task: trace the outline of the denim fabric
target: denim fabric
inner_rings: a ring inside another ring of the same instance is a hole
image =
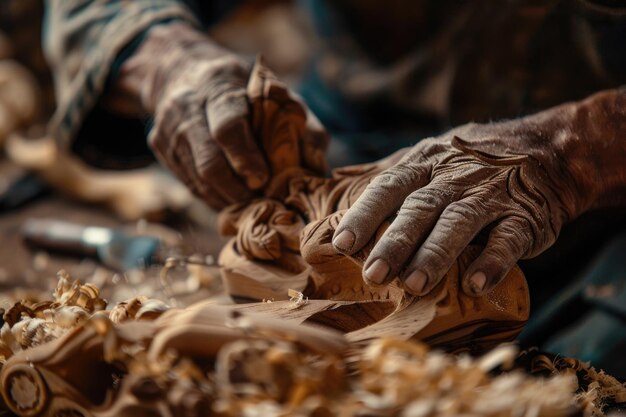
[[[521,342],[528,345],[541,343],[544,350],[567,357],[575,357],[620,377],[626,377],[626,298],[626,233],[623,232],[605,245],[586,268],[545,303],[532,313],[530,321],[521,336]]]

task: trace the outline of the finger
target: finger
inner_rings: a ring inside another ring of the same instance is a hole
[[[494,221],[498,214],[496,210],[488,206],[490,199],[481,195],[476,195],[452,203],[446,207],[441,214],[432,230],[419,248],[403,274],[402,279],[404,283],[404,288],[410,293],[416,295],[424,295],[430,292],[442,279],[458,257],[477,234],[486,226]]]
[[[166,167],[169,171],[185,185],[190,191],[197,196],[201,195],[200,190],[194,179],[194,175],[192,175],[182,162],[177,154],[175,147],[167,143],[167,141],[162,138],[164,136],[161,130],[153,128],[148,137],[148,142],[156,158],[162,166]]]
[[[211,178],[215,179],[211,183],[212,187],[230,204],[240,203],[251,199],[253,195],[244,185],[241,179],[234,172],[223,154],[219,153],[219,149],[217,149],[218,152],[208,169],[202,173],[202,178]]]
[[[526,220],[519,218],[507,218],[498,223],[490,232],[488,241],[484,250],[472,263],[465,272],[463,280],[463,288],[465,293],[472,296],[478,296],[488,292],[496,286],[508,273],[518,260],[522,258],[529,250],[531,243],[530,225]]]
[[[188,126],[183,133],[186,141],[189,146],[193,162],[198,179],[203,186],[209,186],[214,192],[218,192],[224,201],[230,204],[247,200],[252,197],[252,194],[247,188],[239,177],[235,174],[218,145],[210,138],[209,129],[203,114],[199,119],[200,122]]]
[[[248,103],[245,88],[234,88],[230,90],[224,91],[217,94],[209,94],[207,102],[207,117],[212,137],[219,145],[234,171],[244,179],[248,187],[253,190],[261,188],[267,181],[269,177],[269,169],[252,133],[249,122],[249,114]]]
[[[186,141],[181,141],[176,149],[174,158],[178,161],[178,164],[184,173],[184,183],[193,193],[205,202],[211,207],[218,210],[228,206],[228,201],[219,194],[210,184],[201,180],[199,175],[196,170],[194,160],[190,146]]]
[[[443,187],[438,184],[431,184],[414,192],[407,197],[393,222],[373,248],[364,266],[364,278],[368,283],[381,284],[394,278],[414,254],[416,250],[428,235],[452,197],[449,193],[442,192]]]
[[[166,105],[162,106],[157,112],[154,118],[154,124],[148,136],[148,144],[159,161],[185,183],[186,179],[182,177],[187,173],[180,169],[178,160],[174,158],[176,145],[172,138],[173,138],[176,131],[176,125],[173,121],[179,122],[184,119],[184,113],[179,107],[178,103],[184,103],[184,100],[177,101],[172,99],[168,101]]]
[[[336,250],[350,255],[361,249],[372,237],[383,221],[396,212],[410,193],[426,184],[428,180],[430,170],[425,164],[409,164],[401,162],[388,169],[374,178],[354,204],[346,213],[335,231],[332,242]]]
[[[180,134],[184,129],[185,124],[194,123],[194,119],[201,120],[204,116],[200,117],[198,114],[202,115],[202,106],[197,105],[195,98],[187,92],[183,92],[171,96],[161,105],[155,116],[154,125],[148,137],[148,143],[151,148],[161,163],[169,169],[180,179],[187,184],[191,179],[186,177],[188,173],[186,169],[181,165],[180,161],[176,156],[176,150],[178,143],[182,136]],[[193,110],[195,104],[196,111]]]

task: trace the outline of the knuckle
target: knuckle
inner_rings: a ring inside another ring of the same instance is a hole
[[[214,181],[217,177],[226,178],[228,173],[228,167],[226,163],[221,156],[214,155],[208,155],[196,159],[195,163],[198,174],[203,180],[210,181]]]
[[[418,211],[423,212],[432,212],[443,205],[444,205],[444,197],[441,192],[433,188],[424,188],[412,193],[406,198],[401,210],[412,212]]]
[[[403,187],[408,188],[413,188],[417,183],[421,183],[426,178],[427,172],[421,164],[417,163],[399,163],[387,170],[394,175],[398,184]]]
[[[244,61],[237,57],[227,56],[214,61],[206,67],[205,76],[211,86],[222,84],[233,84],[242,87],[244,87],[250,71],[249,65]]]
[[[212,183],[216,176],[216,171],[211,164],[206,161],[201,161],[203,162],[196,163],[196,169],[199,177],[205,182]]]
[[[368,186],[350,209],[347,215],[350,219],[358,213],[359,217],[365,217],[367,213],[375,212],[378,208],[382,206],[381,194],[383,194],[382,190],[376,187],[372,187]]]
[[[192,93],[180,91],[182,92],[175,92],[163,98],[156,111],[155,126],[158,126],[162,129],[167,129],[174,130],[180,122],[188,119],[193,112],[194,114],[193,108],[196,104],[197,100]]]
[[[414,163],[423,163],[427,161],[431,161],[438,154],[442,152],[447,150],[449,145],[442,141],[440,137],[433,138],[429,138],[421,140],[417,145],[416,144],[411,152],[407,157],[409,159],[406,161],[411,161]]]
[[[233,108],[233,105],[235,109],[247,110],[246,96],[246,92],[244,89],[237,87],[232,87],[224,86],[224,88],[219,91],[214,95],[213,100],[214,105],[225,105],[230,107],[228,108]],[[246,106],[242,106],[241,104],[246,104]]]
[[[487,252],[485,257],[490,260],[492,264],[497,265],[507,265],[513,263],[517,260],[508,247],[505,245],[497,243],[493,243]]]
[[[235,132],[230,132],[229,129],[240,129],[244,128],[250,131],[249,125],[247,104],[243,101],[237,101],[234,96],[218,98],[211,103],[212,110],[209,114],[209,124],[214,135],[228,135]],[[230,140],[241,137],[239,132],[235,137],[227,138]],[[219,110],[215,111],[216,107]]]
[[[405,164],[398,164],[386,170],[372,179],[367,188],[383,191],[398,192],[407,192],[415,187],[416,178],[419,174],[417,173],[415,168]]]
[[[238,110],[241,114],[245,109],[247,112],[246,92],[242,85],[236,85],[231,83],[223,82],[221,83],[215,83],[214,85],[207,94],[207,105],[209,105],[213,108],[219,106],[224,110],[228,110],[228,112],[223,113],[229,115],[237,112],[233,110]]]
[[[447,248],[443,247],[441,243],[435,240],[429,239],[422,245],[418,262],[419,262],[420,266],[429,271],[432,271],[444,264],[448,263],[450,251]]]
[[[515,251],[515,253],[524,253],[528,248],[531,238],[531,231],[530,226],[527,221],[521,221],[517,222],[508,222],[500,226],[498,232],[498,237],[497,241],[502,243],[500,245],[509,245],[510,250]]]
[[[513,231],[509,232],[511,233],[499,232],[495,239],[491,239],[486,250],[486,255],[490,258],[501,264],[506,265],[516,262],[527,250],[528,246],[528,241],[523,234]]]
[[[449,204],[440,216],[442,220],[449,222],[466,224],[468,223],[475,224],[478,219],[481,215],[481,211],[472,203],[464,201],[457,201]],[[482,215],[486,215],[488,214],[482,211]]]
[[[414,250],[415,241],[415,237],[403,230],[388,230],[385,237],[385,243],[383,246],[384,248],[393,253],[399,252],[404,253]]]
[[[245,61],[234,55],[229,55],[220,59],[221,64],[219,67],[224,73],[229,75],[232,74],[239,76],[247,77],[250,68],[249,64]]]
[[[169,94],[163,98],[162,108],[165,113],[171,112],[175,112],[179,113],[184,112],[189,108],[190,104],[196,101],[195,93],[185,88],[180,88],[173,91]]]
[[[366,189],[373,190],[393,188],[397,185],[400,181],[396,173],[390,170],[388,170],[374,177]]]

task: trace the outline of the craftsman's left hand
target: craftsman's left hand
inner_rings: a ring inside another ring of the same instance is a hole
[[[336,249],[350,255],[364,247],[385,220],[395,215],[391,224],[374,247],[364,265],[364,279],[370,283],[383,284],[399,277],[407,291],[416,295],[425,295],[435,287],[469,243],[483,230],[488,234],[486,245],[479,257],[467,268],[462,279],[464,291],[471,295],[478,295],[488,291],[498,284],[519,259],[536,256],[554,243],[563,224],[591,205],[595,197],[606,190],[597,167],[616,159],[612,169],[620,171],[619,160],[624,154],[624,140],[610,143],[611,151],[606,151],[601,141],[611,137],[615,124],[594,123],[594,113],[600,119],[607,119],[609,104],[593,104],[603,97],[597,95],[584,102],[562,106],[528,118],[493,124],[469,124],[453,130],[439,137],[421,141],[396,164],[375,178],[345,215],[336,229],[333,242]]]

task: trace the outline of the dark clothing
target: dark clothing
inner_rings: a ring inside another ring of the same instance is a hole
[[[536,111],[626,83],[626,7],[622,2],[606,0],[510,0],[505,3],[493,0],[472,1],[336,0],[299,0],[300,5],[308,11],[322,41],[302,88],[302,93],[309,105],[331,132],[343,138],[358,138],[362,132],[382,131],[386,141],[383,151],[406,145],[418,125],[421,135],[461,123],[514,117]],[[48,0],[44,29],[44,48],[53,73],[58,106],[49,128],[62,144],[68,145],[74,138],[124,59],[139,45],[146,31],[153,25],[182,19],[199,28],[204,28],[221,18],[240,2],[236,1],[162,0]],[[406,138],[392,143],[398,136]],[[373,143],[373,153],[379,148]]]
[[[359,133],[351,136],[358,142],[360,133],[378,131],[402,138],[419,125],[417,137],[471,121],[481,122],[521,116],[572,100],[581,99],[597,91],[626,84],[626,5],[616,2],[567,1],[457,1],[407,2],[400,0],[330,0],[325,2],[305,0],[317,25],[327,27],[321,31],[323,48],[313,65],[302,92],[308,104],[326,126],[338,133]],[[412,40],[400,49],[394,48],[397,39],[403,36]],[[404,20],[414,20],[415,30],[408,30]]]

